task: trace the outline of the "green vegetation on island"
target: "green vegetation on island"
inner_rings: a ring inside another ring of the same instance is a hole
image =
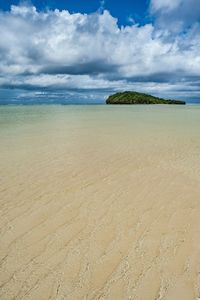
[[[125,92],[117,93],[110,96],[108,98],[106,101],[106,104],[117,104],[121,105],[126,104],[172,104],[185,105],[186,103],[185,101],[175,100],[168,100],[161,98],[160,98],[146,94],[132,91],[127,91]]]

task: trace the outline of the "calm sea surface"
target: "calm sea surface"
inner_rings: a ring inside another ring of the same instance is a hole
[[[0,106],[0,128],[2,133],[2,129],[29,125],[42,124],[50,122],[62,123],[67,125],[70,120],[80,125],[83,125],[95,121],[103,121],[106,126],[108,121],[113,122],[117,121],[124,123],[130,122],[130,125],[136,123],[142,122],[145,125],[152,121],[164,123],[168,121],[177,122],[185,120],[185,122],[189,121],[188,125],[192,125],[199,120],[200,105],[172,106],[167,106],[161,105],[151,106],[117,106],[95,105],[68,105],[64,106],[60,105],[50,105],[8,106]]]

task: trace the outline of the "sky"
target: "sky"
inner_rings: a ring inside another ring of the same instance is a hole
[[[108,95],[119,91],[132,90],[143,92],[170,99],[181,99],[191,102],[200,102],[200,0],[125,0],[121,1],[107,0],[36,0],[30,1],[0,0],[0,103],[103,103]]]

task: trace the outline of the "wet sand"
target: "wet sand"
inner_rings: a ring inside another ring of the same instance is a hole
[[[184,300],[200,299],[200,106],[177,107],[173,106],[134,106],[129,107],[87,106],[30,106],[28,107],[0,107],[0,173],[0,299],[40,299],[63,299],[76,300],[81,299]]]

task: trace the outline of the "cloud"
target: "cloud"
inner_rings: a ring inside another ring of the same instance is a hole
[[[171,30],[179,32],[183,30],[187,27],[192,25],[195,23],[200,21],[200,4],[199,0],[151,0],[150,5],[150,11],[152,14],[156,16],[156,21],[158,25],[162,27],[166,27]]]
[[[99,11],[100,13],[104,11],[105,9],[106,0],[100,0],[100,4]]]
[[[177,98],[183,98],[188,93],[198,96],[198,86],[200,79],[200,26],[196,17],[190,27],[178,34],[166,27],[162,28],[156,24],[148,24],[141,26],[137,24],[119,27],[116,19],[106,10],[97,12],[92,14],[70,13],[66,10],[61,11],[57,10],[38,11],[34,6],[27,5],[12,6],[9,12],[0,12],[0,88],[9,90],[14,89],[43,92],[51,94],[55,91],[71,96],[71,91],[76,92],[81,98],[81,94],[90,98],[90,94],[103,97],[114,90],[135,89],[168,97],[173,95]],[[184,0],[174,0],[173,5],[171,1],[151,0],[151,12],[157,16],[157,21],[166,14],[176,21],[175,13]],[[182,6],[185,12],[186,6]]]
[[[180,6],[182,2],[182,0],[173,0],[175,1],[167,0],[151,0],[151,8],[153,12],[162,11],[168,12],[172,12],[173,11],[179,7],[180,7]]]

